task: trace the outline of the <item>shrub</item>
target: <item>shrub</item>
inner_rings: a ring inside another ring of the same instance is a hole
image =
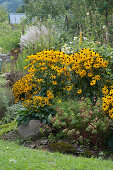
[[[84,49],[77,53],[69,56],[59,51],[47,50],[40,52],[35,55],[28,56],[26,60],[29,64],[24,68],[28,70],[28,74],[14,84],[13,89],[14,97],[16,98],[16,102],[21,101],[27,109],[26,114],[30,113],[35,115],[39,115],[40,118],[44,119],[45,115],[46,115],[46,119],[50,114],[55,114],[53,110],[49,113],[48,109],[53,103],[53,98],[58,96],[62,98],[62,97],[66,98],[70,96],[71,97],[77,97],[79,98],[83,96],[85,97],[89,97],[94,105],[98,97],[103,95],[101,90],[104,80],[104,74],[106,73],[106,69],[108,62],[104,60],[99,54],[89,50],[90,49]],[[47,113],[43,115],[43,112]],[[41,113],[43,116],[40,117]]]
[[[29,53],[27,49],[23,49],[21,53],[19,54],[17,59],[15,63],[16,69],[20,71],[25,72],[24,67],[26,66],[27,62],[25,61],[27,56],[29,55]]]
[[[108,135],[107,135],[109,128],[109,118],[106,117],[103,112],[102,107],[102,103],[99,101],[98,100],[95,106],[93,106],[88,98],[84,100],[74,101],[76,106],[77,103],[78,105],[78,112],[72,112],[73,108],[70,108],[70,105],[68,105],[68,102],[64,102],[65,108],[60,107],[60,103],[59,106],[58,108],[57,106],[57,113],[55,117],[51,117],[50,120],[50,125],[42,124],[42,131],[47,132],[50,134],[51,140],[52,138],[59,139],[67,139],[72,141],[76,143],[77,144],[90,144],[91,146],[93,145],[101,147],[105,146]],[[67,112],[63,111],[67,108]]]

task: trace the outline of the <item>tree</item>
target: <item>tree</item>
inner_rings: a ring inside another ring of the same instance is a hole
[[[108,17],[111,13],[112,15],[113,9],[113,0],[99,0],[101,1],[97,0],[99,1],[98,4],[99,5],[98,8],[99,12],[103,15],[105,15],[105,25],[108,26]]]
[[[112,5],[113,7],[113,0],[86,0],[87,4],[88,5],[86,6],[91,8],[91,10],[95,10],[97,7],[97,9],[99,12],[101,14],[105,16],[105,25],[108,26],[108,17],[111,13],[112,15],[113,9]]]
[[[0,7],[0,23],[5,22],[3,21],[8,21],[8,13],[6,9],[2,7]]]
[[[34,18],[36,16],[39,18],[44,19],[42,18],[46,18],[50,15],[54,18],[55,16],[59,16],[62,15],[65,11],[65,9],[63,5],[63,1],[61,0],[24,0],[25,5],[25,9],[26,13],[29,18],[30,19]]]

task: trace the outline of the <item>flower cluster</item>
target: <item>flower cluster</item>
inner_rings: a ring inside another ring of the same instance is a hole
[[[104,110],[107,115],[108,113],[110,117],[113,118],[113,85],[109,87],[105,85],[103,89],[102,90],[102,91],[104,95],[103,99],[102,97],[103,101],[103,110]]]
[[[92,51],[88,49],[82,49],[79,53],[71,54],[73,55],[68,55],[64,53],[61,51],[45,50],[34,55],[28,56],[26,60],[29,64],[24,68],[28,70],[28,74],[14,84],[13,90],[14,96],[14,98],[15,96],[17,103],[20,99],[25,107],[29,107],[29,109],[35,108],[36,111],[38,107],[43,107],[46,105],[50,106],[52,103],[52,99],[57,96],[63,97],[61,96],[67,95],[90,96],[91,98],[95,97],[100,89],[103,76],[103,74],[107,66],[108,62],[104,60],[103,59],[99,54]]]

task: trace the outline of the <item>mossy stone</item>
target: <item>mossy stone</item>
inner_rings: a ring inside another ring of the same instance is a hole
[[[56,143],[51,143],[49,146],[52,151],[54,151],[64,153],[71,153],[76,154],[77,152],[75,147],[71,144],[64,142],[54,142]]]
[[[83,156],[90,158],[93,154],[92,151],[88,150],[86,150],[83,152]]]

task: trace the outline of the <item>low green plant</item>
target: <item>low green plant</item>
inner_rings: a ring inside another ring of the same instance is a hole
[[[55,107],[51,106],[48,107],[46,104],[44,107],[38,107],[37,105],[37,109],[28,110],[30,109],[26,107],[23,107],[19,110],[17,114],[18,114],[17,123],[18,123],[17,126],[20,126],[21,124],[26,125],[30,122],[29,121],[33,119],[34,121],[34,119],[38,120],[37,119],[42,121],[44,123],[49,123],[49,116],[51,116],[55,115],[56,111],[55,112]]]
[[[8,132],[15,131],[17,128],[17,123],[15,119],[14,121],[13,121],[10,123],[0,125],[0,136],[2,136],[2,135],[7,133]]]
[[[7,107],[5,113],[3,118],[2,116],[2,122],[3,124],[12,122],[13,121],[17,118],[18,114],[18,111],[22,109],[22,105],[20,103],[18,104],[13,104]]]
[[[68,102],[64,102],[63,107],[62,106],[61,108],[62,104],[59,104],[58,108],[57,106],[57,113],[55,117],[51,117],[50,120],[50,125],[42,124],[42,129],[50,134],[52,140],[52,136],[57,139],[67,139],[72,141],[76,143],[77,144],[84,144],[97,146],[102,147],[106,145],[107,137],[108,137],[109,123],[110,122],[109,118],[106,117],[103,112],[102,107],[101,101],[98,100],[95,106],[94,107],[89,99],[84,99],[76,101],[75,100],[75,105],[79,104],[78,105],[78,111],[74,113],[73,104],[70,108],[70,104],[71,102],[70,101],[68,106]]]
[[[83,153],[82,152],[83,156],[90,158],[91,158],[93,154],[92,151],[91,151],[87,149],[87,151],[86,149]]]

